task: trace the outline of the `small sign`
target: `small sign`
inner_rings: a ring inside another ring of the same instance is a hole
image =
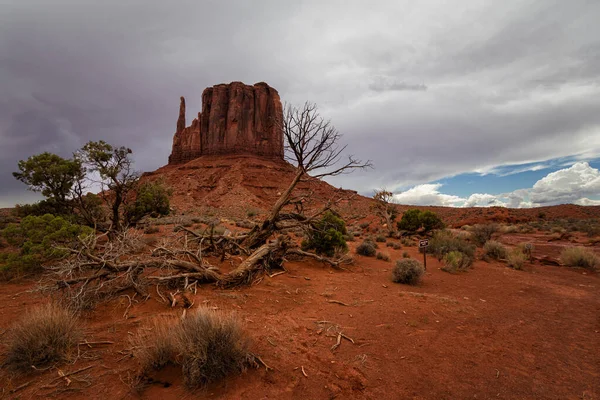
[[[425,240],[419,240],[419,248],[421,248],[428,247],[429,243],[428,239],[423,239]]]

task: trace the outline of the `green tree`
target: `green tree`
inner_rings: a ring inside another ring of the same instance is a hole
[[[421,223],[420,219],[421,211],[417,209],[409,209],[403,213],[401,219],[398,223],[398,229],[407,231],[412,232],[416,232],[421,227]]]
[[[426,232],[436,229],[440,229],[444,228],[444,224],[438,215],[433,212],[429,210],[425,210],[420,213],[419,220],[422,226]]]
[[[111,211],[110,219],[112,224],[111,231],[121,230],[121,212],[127,201],[129,192],[134,188],[138,180],[138,175],[133,169],[133,162],[130,157],[132,150],[126,147],[115,147],[101,140],[96,142],[92,141],[88,142],[79,152],[77,157],[81,159],[90,172],[97,174],[100,179],[94,183],[100,184],[102,190],[101,194]]]
[[[28,185],[30,190],[41,193],[44,196],[61,212],[67,212],[69,208],[69,200],[72,194],[72,189],[76,182],[83,174],[83,167],[80,161],[76,159],[66,159],[54,154],[47,152],[29,157],[27,160],[22,160],[18,162],[19,172],[13,172],[13,176],[17,179]]]

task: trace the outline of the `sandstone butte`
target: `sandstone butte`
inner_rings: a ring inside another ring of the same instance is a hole
[[[202,110],[190,125],[186,127],[186,110],[184,96],[180,100],[180,108],[169,164],[182,164],[205,155],[230,155],[247,154],[273,160],[283,160],[284,150],[283,134],[281,124],[283,113],[281,101],[277,91],[264,82],[248,85],[238,82],[233,82],[228,84],[219,84],[205,89],[202,94]]]

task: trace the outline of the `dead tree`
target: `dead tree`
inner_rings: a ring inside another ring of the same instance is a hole
[[[254,249],[266,243],[268,239],[276,230],[282,209],[292,201],[292,194],[298,183],[306,179],[320,179],[330,176],[334,176],[351,172],[356,169],[363,169],[373,167],[370,160],[364,162],[351,155],[345,160],[341,159],[347,145],[340,145],[341,135],[330,121],[322,118],[315,104],[306,102],[302,108],[297,108],[286,104],[283,119],[281,123],[286,147],[285,159],[296,167],[296,172],[292,181],[276,202],[268,216],[261,225],[253,229],[243,243],[247,248]]]
[[[388,236],[392,236],[395,231],[394,222],[397,216],[397,210],[395,204],[393,204],[393,193],[384,189],[380,189],[375,192],[373,198],[375,202],[373,206],[375,212],[380,218],[382,222],[386,227],[388,231]]]

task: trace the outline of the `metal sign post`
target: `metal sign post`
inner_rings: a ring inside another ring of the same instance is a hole
[[[428,239],[422,239],[424,240],[419,240],[419,249],[422,249],[424,261],[423,264],[424,264],[424,268],[425,270],[427,269],[426,262],[426,249],[428,246]]]

